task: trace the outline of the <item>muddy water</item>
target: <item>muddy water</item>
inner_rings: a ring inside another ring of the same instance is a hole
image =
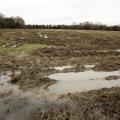
[[[4,97],[5,96],[7,95],[8,96],[12,94],[13,95],[18,95],[22,94],[22,93],[21,89],[20,91],[17,85],[14,85],[10,84],[11,77],[9,77],[13,74],[9,71],[3,73],[1,73],[0,78],[0,95]]]
[[[27,118],[29,115],[31,111],[32,110],[33,110],[39,107],[39,108],[44,109],[45,105],[44,102],[45,104],[45,99],[42,93],[42,90],[41,93],[39,91],[39,96],[34,96],[36,95],[32,93],[34,92],[25,92],[19,89],[20,88],[16,85],[10,84],[11,76],[10,78],[11,72],[5,72],[0,75],[0,120],[22,120],[27,119]]]
[[[52,85],[48,88],[48,92],[52,95],[52,94],[56,95],[54,94],[58,95],[70,93],[81,92],[92,90],[94,90],[102,88],[108,88],[116,86],[120,86],[120,79],[114,80],[109,80],[111,81],[105,80],[105,77],[112,76],[120,76],[120,72],[119,71],[107,72],[98,72],[91,70],[88,71],[82,72],[73,73],[75,72],[65,73],[59,73],[53,74],[47,77],[49,77],[49,78],[57,80],[57,83],[53,85]],[[94,67],[92,66],[86,66],[89,67]]]
[[[32,110],[39,108],[42,110],[46,109],[51,106],[55,99],[59,97],[59,95],[65,94],[69,93],[80,92],[97,89],[102,88],[106,88],[116,86],[120,86],[120,79],[114,80],[109,81],[105,80],[105,77],[112,76],[117,75],[115,76],[120,76],[120,72],[119,71],[107,72],[97,72],[90,70],[95,66],[93,65],[86,65],[85,67],[90,69],[86,69],[89,71],[81,72],[73,73],[75,72],[65,73],[58,73],[48,76],[49,78],[57,80],[57,83],[48,87],[48,90],[44,91],[41,89],[37,89],[34,91],[29,91],[26,92],[20,89],[19,88],[18,86],[10,83],[12,73],[8,71],[9,72],[1,73],[0,76],[0,120],[26,120]],[[65,66],[59,69],[59,70],[67,68]],[[71,68],[71,67],[72,66],[68,67]]]

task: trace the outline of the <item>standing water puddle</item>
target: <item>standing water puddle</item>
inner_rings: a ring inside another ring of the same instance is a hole
[[[53,69],[61,71],[68,68],[73,68],[75,66],[60,66],[58,67],[52,67]]]
[[[26,119],[29,115],[32,109],[33,110],[37,108],[39,108],[43,109],[45,105],[44,104],[45,100],[43,95],[42,92],[41,90],[41,92],[38,97],[37,95],[36,97],[35,93],[31,92],[25,92],[20,89],[19,88],[18,86],[10,83],[12,73],[10,72],[4,72],[6,73],[1,73],[0,76],[0,120],[22,120]]]
[[[120,79],[114,80],[105,80],[105,77],[114,76],[120,76],[120,72],[119,71],[107,72],[98,72],[91,70],[90,71],[80,72],[74,73],[76,72],[63,73],[59,73],[53,74],[47,77],[51,78],[49,79],[53,79],[57,80],[57,83],[53,85],[52,85],[48,88],[48,92],[51,94],[55,94],[58,95],[70,93],[81,92],[92,90],[94,90],[102,88],[108,88],[118,86],[120,86]]]
[[[10,84],[11,77],[10,77],[12,74],[12,72],[8,71],[4,73],[1,73],[0,78],[0,96],[4,96],[3,97],[7,95],[8,96],[12,94],[13,95],[18,95],[22,94],[22,93],[21,89],[20,91],[17,85],[14,85]]]
[[[41,108],[42,110],[46,107],[44,106],[49,107],[53,104],[50,102],[49,101],[49,97],[53,99],[54,96],[56,100],[56,98],[60,95],[69,93],[80,92],[97,89],[102,88],[107,88],[116,86],[120,86],[120,79],[107,81],[106,79],[105,81],[105,77],[112,76],[120,76],[120,75],[119,71],[107,72],[97,72],[90,70],[89,71],[81,72],[73,73],[75,72],[65,73],[58,73],[48,76],[49,78],[57,80],[57,83],[52,85],[48,87],[48,91],[42,91],[41,89],[34,92],[23,92],[25,91],[20,90],[18,86],[10,83],[11,77],[12,72],[5,72],[5,74],[0,74],[0,120],[6,119],[6,120],[10,119],[11,120],[21,120],[26,119],[29,115],[31,111],[37,108]],[[90,68],[95,67],[92,65],[88,65],[85,67]],[[46,102],[46,95],[48,95],[48,99],[46,104]],[[37,94],[35,92],[39,92],[39,95],[35,95]]]
[[[91,68],[95,67],[95,65],[85,65],[85,68]]]

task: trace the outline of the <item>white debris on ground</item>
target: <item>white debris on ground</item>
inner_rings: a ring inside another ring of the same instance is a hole
[[[43,37],[40,33],[39,37],[42,39]]]
[[[48,39],[48,38],[47,34],[45,34],[37,33],[41,39]]]
[[[43,37],[44,39],[48,39],[48,38],[47,34],[44,34]]]

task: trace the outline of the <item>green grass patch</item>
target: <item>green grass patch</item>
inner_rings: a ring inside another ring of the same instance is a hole
[[[40,48],[42,49],[43,48],[48,48],[55,47],[57,46],[53,46],[42,44],[32,44],[26,43],[24,44],[14,48],[12,46],[8,47],[4,47],[0,46],[0,55],[7,55],[11,54],[18,55],[24,55],[22,54],[26,55],[30,54],[33,50]]]

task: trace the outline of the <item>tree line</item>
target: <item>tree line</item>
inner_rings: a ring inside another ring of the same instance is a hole
[[[85,22],[83,23],[82,23],[74,25],[26,25],[26,28],[33,29],[31,28],[38,29],[68,29],[83,30],[101,30],[116,31],[120,31],[120,25],[117,25],[109,26],[101,24],[97,24],[89,22]]]
[[[24,28],[25,26],[25,24],[24,19],[18,16],[16,17],[4,17],[6,16],[1,13],[0,14],[0,28]]]
[[[32,29],[74,29],[78,30],[76,29],[81,30],[103,30],[116,31],[120,31],[120,25],[114,25],[110,26],[101,24],[97,24],[90,22],[85,22],[77,24],[74,23],[70,25],[36,25],[38,24],[34,25],[28,24],[30,25],[25,24],[25,22],[23,18],[16,16],[18,17],[4,17],[6,16],[0,13],[0,28],[17,28]]]

